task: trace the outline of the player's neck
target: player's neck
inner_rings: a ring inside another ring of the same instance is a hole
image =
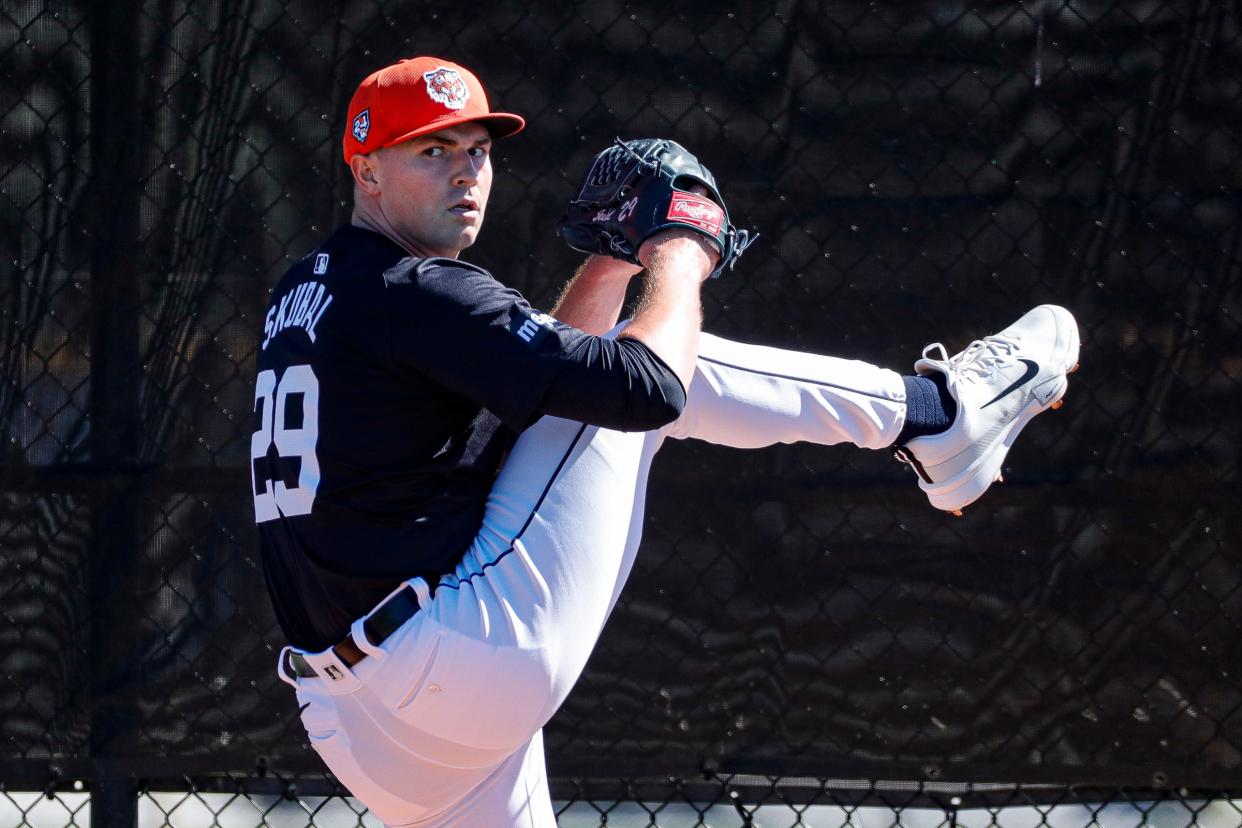
[[[435,251],[421,244],[416,240],[408,238],[397,232],[382,214],[377,215],[372,211],[366,210],[361,204],[356,204],[351,216],[351,225],[370,230],[386,237],[404,249],[413,256],[421,258],[432,258],[436,257],[457,258],[461,251]]]

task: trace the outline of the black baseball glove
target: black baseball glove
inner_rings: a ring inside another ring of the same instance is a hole
[[[559,224],[559,232],[571,247],[584,252],[601,254],[638,264],[637,253],[644,240],[663,230],[678,228],[696,231],[713,241],[720,252],[720,261],[711,275],[716,278],[725,267],[731,267],[756,236],[732,226],[712,173],[682,146],[668,139],[640,139],[623,142],[619,137],[614,144],[597,155],[575,200],[571,201]],[[708,190],[709,198],[688,191],[697,184]]]

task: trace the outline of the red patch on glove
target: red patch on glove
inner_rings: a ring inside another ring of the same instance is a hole
[[[724,217],[722,208],[709,199],[687,192],[673,191],[667,218],[696,226],[714,236],[718,236]]]

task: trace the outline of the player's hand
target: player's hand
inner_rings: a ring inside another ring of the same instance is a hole
[[[629,279],[642,271],[642,265],[635,264],[622,260],[599,254],[593,254],[587,257],[584,268],[600,274],[608,278]]]

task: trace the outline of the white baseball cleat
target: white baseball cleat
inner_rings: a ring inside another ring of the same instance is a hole
[[[917,374],[944,373],[948,390],[957,403],[956,419],[949,429],[939,434],[911,439],[903,446],[894,446],[894,455],[914,468],[933,507],[956,513],[982,496],[992,483],[1000,479],[1003,460],[1022,428],[1038,413],[1060,407],[1067,388],[1067,375],[1078,368],[1080,340],[1077,325],[1070,311],[1055,305],[1040,305],[999,333],[976,341],[950,359],[942,343],[928,345],[914,367]]]

